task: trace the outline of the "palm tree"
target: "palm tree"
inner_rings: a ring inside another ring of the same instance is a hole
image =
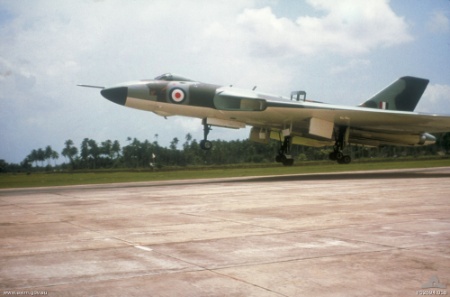
[[[179,139],[176,137],[175,137],[170,144],[170,149],[175,150],[177,149],[177,146],[179,142]]]
[[[53,150],[52,149],[50,145],[49,145],[45,148],[44,155],[45,160],[47,160],[48,164],[49,166],[50,164],[50,158],[51,160]]]
[[[41,148],[40,147],[37,151],[36,159],[39,161],[41,161],[41,167],[43,167],[43,162],[44,162],[46,158],[46,154],[44,150]]]
[[[62,155],[68,158],[69,158],[72,168],[73,170],[74,166],[74,158],[78,153],[78,149],[74,146],[72,145],[74,144],[72,140],[68,139],[70,140],[66,140],[65,144],[65,148],[62,151]]]
[[[54,161],[54,166],[56,166],[56,159],[60,158],[59,157],[59,156],[58,152],[52,150],[51,155],[51,159],[55,160]]]
[[[116,140],[115,140],[112,145],[111,150],[114,159],[118,159],[118,158],[120,155],[120,149],[121,151],[120,143]]]

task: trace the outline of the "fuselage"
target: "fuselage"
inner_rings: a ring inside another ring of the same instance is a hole
[[[348,128],[347,142],[376,146],[384,144],[401,145],[418,145],[431,144],[435,142],[434,136],[425,132],[408,131],[408,126],[413,122],[413,118],[401,117],[405,114],[410,115],[417,115],[419,113],[377,109],[362,107],[353,107],[334,105],[314,101],[302,100],[261,93],[255,91],[204,83],[169,74],[165,74],[154,79],[130,82],[103,89],[100,93],[107,99],[115,103],[129,107],[153,112],[161,116],[169,116],[176,115],[199,118],[204,120],[211,125],[232,128],[242,128],[249,125],[267,134],[268,138],[279,139],[280,131],[288,129],[294,143],[315,146],[333,145],[334,139],[335,127],[344,126]],[[382,129],[394,125],[398,127],[398,132],[385,133]],[[389,116],[396,114],[401,115],[397,117]],[[314,123],[317,127],[312,129]],[[320,132],[314,133],[318,128]]]

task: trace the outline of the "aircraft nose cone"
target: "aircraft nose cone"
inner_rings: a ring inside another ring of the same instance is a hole
[[[101,91],[101,95],[107,99],[117,104],[121,105],[125,105],[128,92],[128,88],[126,87],[115,87],[111,88],[107,88]]]

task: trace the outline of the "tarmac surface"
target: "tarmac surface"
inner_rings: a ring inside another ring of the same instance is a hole
[[[139,183],[0,190],[0,294],[62,296],[346,296],[406,296],[450,294],[450,234],[450,167],[441,168],[344,173]]]

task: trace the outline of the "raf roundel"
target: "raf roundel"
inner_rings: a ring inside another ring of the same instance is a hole
[[[170,96],[171,100],[176,103],[181,103],[185,100],[186,96],[184,90],[177,88],[176,88],[172,90]]]

